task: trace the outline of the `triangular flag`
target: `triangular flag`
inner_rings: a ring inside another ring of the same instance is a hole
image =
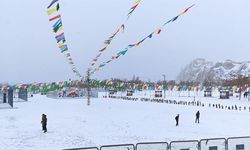
[[[127,53],[128,49],[126,49],[118,53],[118,55],[125,55]]]
[[[153,34],[152,32],[150,35],[147,36],[150,38],[152,38]]]
[[[177,16],[173,18],[172,21],[173,22],[178,19],[179,16]]]
[[[58,1],[59,0],[53,0],[47,8],[50,8],[54,3]]]
[[[122,31],[123,33],[125,29],[125,25],[123,23],[121,27]]]
[[[57,11],[59,11],[60,7],[59,2],[56,7]]]

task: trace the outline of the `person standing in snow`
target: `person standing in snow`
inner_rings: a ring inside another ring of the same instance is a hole
[[[45,114],[42,114],[42,120],[41,122],[42,126],[42,130],[45,132],[43,133],[47,132],[47,118]]]
[[[179,124],[179,113],[175,118],[176,122],[176,126],[180,125]]]
[[[244,92],[244,98],[247,98],[248,92]]]
[[[199,123],[200,113],[201,112],[197,111],[196,116],[196,118],[195,123]]]

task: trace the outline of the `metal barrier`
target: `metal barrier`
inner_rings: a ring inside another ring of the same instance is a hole
[[[137,143],[136,146],[136,150],[168,150],[168,146],[169,147],[167,142],[147,142],[143,143]]]
[[[96,147],[87,147],[85,148],[81,148],[67,149],[63,149],[66,150],[100,150]]]
[[[135,148],[133,144],[123,144],[121,145],[109,145],[101,146],[100,150],[135,150]]]
[[[231,137],[227,139],[227,150],[250,150],[250,136],[246,137]]]
[[[203,150],[226,150],[226,144],[227,142],[225,138],[214,138],[212,139],[204,139],[200,140],[200,149]]]
[[[198,140],[178,141],[173,141],[169,144],[166,142],[153,142],[137,143],[135,147],[133,144],[112,145],[109,145],[101,146],[100,150],[246,150],[250,150],[250,136],[245,136],[247,137],[231,137],[227,139],[223,138],[217,138],[203,139],[199,141]],[[66,150],[99,150],[96,146],[91,148],[85,148],[65,149]]]
[[[197,140],[190,140],[188,141],[174,141],[170,142],[170,150],[199,150],[199,141]]]

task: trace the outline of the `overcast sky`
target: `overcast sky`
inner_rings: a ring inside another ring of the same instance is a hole
[[[175,22],[169,25],[161,34],[145,42],[138,48],[131,49],[124,57],[120,57],[117,61],[111,63],[95,74],[93,78],[103,79],[115,77],[122,78],[130,78],[134,75],[140,76],[144,80],[155,80],[162,79],[162,74],[166,74],[167,79],[174,79],[183,67],[192,60],[196,58],[205,58],[210,61],[223,61],[227,59],[238,61],[250,60],[249,50],[250,51],[250,0],[198,0],[142,0],[141,4],[136,10],[126,25],[125,33],[117,36],[106,53],[100,58],[101,62],[106,60],[129,44],[137,42],[192,4],[196,4],[194,8],[188,13],[180,18]],[[57,47],[46,12],[46,8],[50,2],[49,0],[15,0],[9,1],[0,0],[0,41],[1,45],[0,70],[0,82],[31,82],[58,81],[72,79],[77,79],[67,62],[66,58],[62,55]],[[68,46],[77,67],[83,75],[91,61],[96,55],[98,51],[103,45],[103,41],[109,37],[125,19],[129,9],[136,0],[97,0],[93,1],[87,0],[61,0],[60,3],[64,29]]]

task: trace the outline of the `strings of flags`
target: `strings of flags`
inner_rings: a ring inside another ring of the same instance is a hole
[[[104,41],[104,44],[103,48],[101,48],[96,56],[92,61],[91,63],[91,67],[95,67],[94,66],[97,62],[99,58],[100,58],[103,53],[103,52],[107,50],[109,45],[110,45],[112,41],[118,33],[123,32],[124,32],[125,28],[125,25],[128,20],[138,6],[140,4],[141,0],[136,0],[136,1],[130,9],[128,15],[127,13],[127,17],[125,23],[124,23],[120,26],[119,27],[108,39]]]
[[[206,91],[213,91],[213,92],[217,91],[226,90],[235,92],[239,93],[240,92],[249,92],[250,90],[250,85],[248,84],[244,84],[240,86],[235,85],[231,86],[225,86],[222,84],[207,85],[199,84],[189,85],[171,84],[167,84],[165,88],[164,89],[163,83],[149,82],[144,82],[136,83],[130,80],[131,81],[115,80],[98,80],[92,79],[89,84],[93,87],[97,88],[114,89],[123,90],[123,91],[128,89],[137,90],[161,90],[165,89],[169,91],[177,91],[181,92],[188,91],[195,91],[199,92]],[[28,89],[29,92],[33,92],[34,93],[56,91],[71,87],[84,88],[88,84],[81,80],[70,80],[68,81],[55,82],[47,83],[49,82],[44,83],[40,83],[22,84],[13,84],[15,85],[1,84],[0,82],[0,90],[4,90],[10,88],[14,90],[23,88]]]
[[[124,56],[128,51],[130,49],[135,47],[139,47],[142,43],[148,39],[151,39],[153,36],[158,35],[159,35],[166,25],[175,21],[181,16],[188,12],[194,5],[191,5],[191,6],[187,8],[182,12],[176,16],[166,22],[159,28],[149,34],[141,40],[135,43],[131,44],[130,44],[125,48],[120,51],[115,55],[112,56],[110,60],[107,61],[102,63],[97,67],[93,70],[92,69],[91,74],[93,74],[97,71],[98,71],[109,63],[113,61],[118,59],[120,56]]]
[[[52,23],[52,31],[54,32],[56,41],[59,49],[60,49],[60,52],[64,54],[67,59],[69,64],[70,64],[72,70],[78,77],[82,78],[82,77],[77,68],[72,58],[67,45],[66,42],[65,33],[64,35],[62,20],[60,13],[59,14],[60,6],[58,0],[52,0],[52,1],[48,7],[47,8],[47,13],[50,17],[49,21]]]
[[[112,61],[117,60],[120,56],[124,56],[128,51],[129,50],[135,47],[139,47],[142,43],[148,39],[150,39],[154,36],[160,34],[163,29],[166,25],[175,21],[181,16],[188,12],[194,5],[191,6],[187,8],[182,12],[178,15],[174,17],[166,22],[159,28],[152,32],[142,39],[136,43],[130,44],[126,47],[118,52],[118,53],[114,55],[107,61],[102,63],[97,67],[94,70],[92,67],[94,67],[98,60],[100,58],[104,51],[106,51],[108,47],[119,32],[124,32],[125,28],[125,24],[138,6],[140,4],[141,0],[136,0],[136,1],[130,9],[125,22],[120,26],[119,27],[108,39],[104,41],[104,46],[103,48],[99,50],[98,54],[92,61],[91,65],[91,74],[93,74],[101,68],[102,68]],[[55,34],[55,38],[57,42],[57,44],[60,50],[66,57],[68,61],[71,66],[72,71],[79,77],[82,78],[82,77],[77,68],[72,58],[67,46],[66,41],[65,35],[63,30],[62,19],[60,13],[59,14],[60,6],[58,0],[53,0],[47,8],[47,12],[49,16],[51,16],[49,20],[52,24],[52,30]]]

